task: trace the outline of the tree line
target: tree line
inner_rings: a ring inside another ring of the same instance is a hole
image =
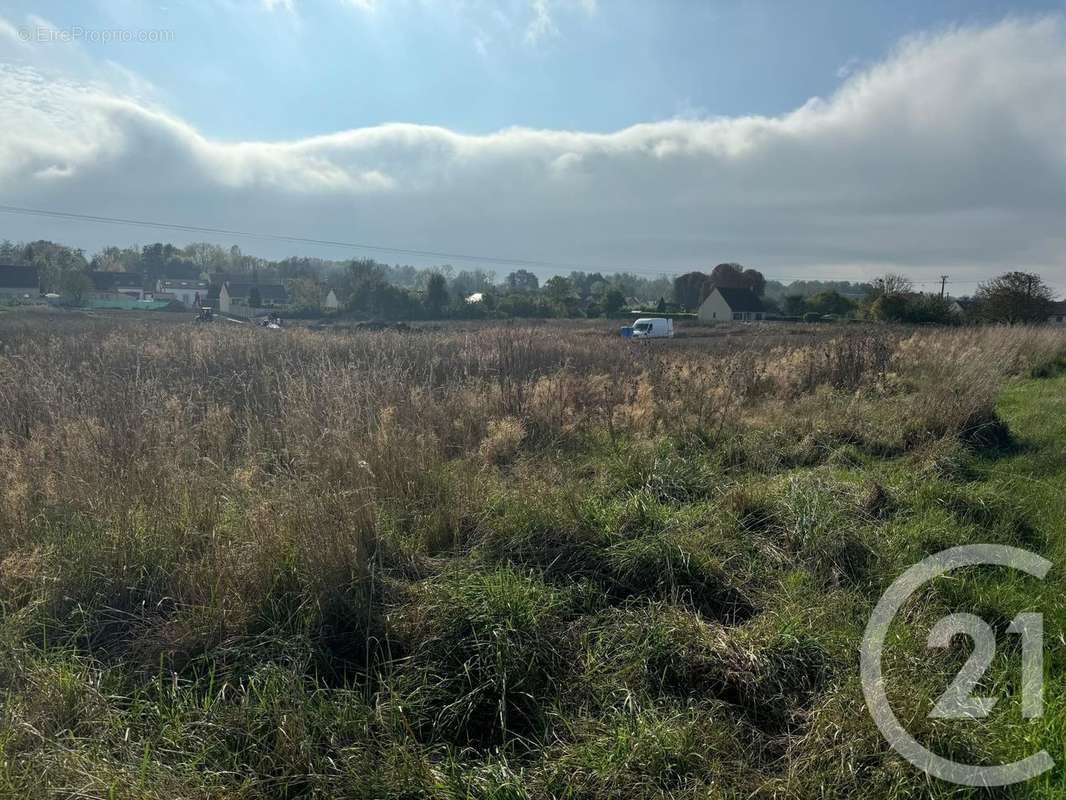
[[[325,293],[332,289],[350,313],[386,319],[520,317],[610,317],[626,310],[695,312],[715,287],[749,289],[761,298],[768,314],[797,319],[854,318],[921,324],[950,324],[965,320],[1014,323],[1041,321],[1049,316],[1054,294],[1038,274],[1011,271],[980,285],[972,298],[954,299],[916,291],[907,277],[890,273],[866,284],[843,281],[797,281],[787,284],[767,279],[760,271],[732,262],[718,264],[707,272],[695,270],[674,277],[576,271],[542,281],[531,270],[515,269],[498,281],[495,271],[481,269],[457,270],[450,265],[423,267],[384,264],[371,259],[341,261],[299,256],[272,260],[246,254],[236,245],[229,247],[199,241],[181,247],[160,242],[138,247],[106,246],[88,258],[81,250],[45,240],[26,243],[0,242],[0,263],[35,266],[40,273],[41,291],[79,298],[90,291],[89,270],[142,274],[145,288],[151,290],[160,278],[189,278],[222,273],[258,283],[286,283],[294,311],[319,309]],[[966,308],[961,317],[956,301]]]
[[[360,259],[340,261],[300,256],[271,260],[245,254],[237,245],[227,248],[211,243],[197,242],[181,247],[166,242],[137,247],[107,246],[88,258],[83,251],[53,242],[42,240],[26,243],[0,242],[0,263],[34,266],[39,270],[42,291],[77,297],[92,290],[87,276],[89,271],[124,272],[142,274],[146,291],[152,289],[160,278],[195,278],[201,275],[223,274],[262,284],[285,282],[294,310],[318,308],[326,292],[332,289],[347,309],[360,314],[391,319],[454,316],[481,317],[485,316],[546,317],[615,314],[631,302],[671,295],[671,280],[667,275],[651,278],[629,273],[572,272],[542,281],[531,270],[519,269],[509,272],[499,281],[494,271],[483,269],[456,269],[448,264],[425,268]]]
[[[760,272],[735,263],[723,263],[707,273],[696,271],[677,276],[674,280],[674,299],[685,310],[695,310],[716,287],[749,289],[760,297],[768,314],[799,319],[852,318],[915,324],[955,324],[966,321],[1015,324],[1047,321],[1054,303],[1054,292],[1038,274],[1021,271],[1007,272],[979,285],[972,297],[952,298],[942,294],[916,292],[911,280],[901,274],[889,273],[867,284],[842,283],[848,294],[815,282],[797,282],[788,286],[776,297],[766,297],[767,282]]]

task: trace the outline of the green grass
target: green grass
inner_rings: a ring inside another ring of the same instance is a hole
[[[591,424],[570,439],[496,433],[491,459],[456,444],[446,462],[419,459],[429,440],[379,425],[380,449],[404,454],[390,461],[380,453],[265,445],[233,475],[221,467],[229,440],[180,445],[172,455],[192,462],[203,504],[162,465],[120,474],[143,494],[117,514],[90,503],[40,503],[4,531],[0,559],[0,797],[200,798],[588,798],[989,797],[926,778],[888,748],[867,713],[858,679],[858,647],[871,607],[895,576],[928,554],[962,543],[999,542],[1039,551],[1057,564],[1044,584],[995,570],[972,570],[926,587],[907,607],[890,634],[884,670],[896,713],[930,749],[978,764],[1017,758],[1043,747],[1066,763],[1066,572],[1066,376],[1010,381],[983,437],[962,430],[922,437],[922,420],[896,421],[904,389],[880,386],[858,400],[851,387],[817,392],[832,424],[817,415],[710,435],[678,428],[638,436]],[[1002,697],[991,719],[973,723],[930,722],[926,713],[960,666],[966,648],[937,653],[924,647],[930,625],[953,609],[977,612],[999,627],[1000,652],[979,690]],[[1045,612],[1047,714],[1031,724],[1018,715],[1018,646],[1001,628],[1021,609]],[[52,462],[92,475],[102,444],[39,456],[43,476]],[[1066,797],[1063,771],[1059,769],[997,797]],[[463,425],[449,418],[441,430],[460,438]],[[836,420],[837,411],[872,416]],[[211,463],[194,457],[219,447]]]
[[[998,408],[1018,441],[1017,453],[981,463],[978,469],[989,485],[1009,499],[1010,507],[1023,515],[1031,527],[1031,547],[1054,563],[1045,581],[1033,587],[1024,604],[1044,614],[1045,670],[1045,716],[1039,722],[1015,724],[1011,729],[1009,750],[1018,758],[1045,747],[1058,764],[1051,772],[1034,780],[1026,788],[1033,797],[1059,798],[1066,795],[1066,780],[1062,766],[1066,758],[1066,646],[1063,637],[1066,632],[1066,498],[1066,376],[1012,383],[1003,394]]]

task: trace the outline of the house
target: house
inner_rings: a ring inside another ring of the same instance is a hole
[[[11,299],[37,299],[40,295],[39,274],[36,267],[26,266],[0,265],[0,297]]]
[[[206,281],[197,279],[187,279],[165,278],[157,282],[155,299],[176,300],[191,308],[200,306],[207,296],[211,285]]]
[[[246,282],[224,281],[218,289],[218,309],[224,313],[229,313],[234,306],[249,306],[257,293],[258,301],[255,307],[270,307],[274,308],[284,306],[289,303],[288,291],[283,284],[269,284]]]
[[[1066,301],[1056,301],[1051,304],[1050,308],[1050,312],[1047,320],[1048,324],[1055,325],[1066,325]]]
[[[970,315],[973,310],[974,303],[972,299],[968,298],[949,298],[948,303],[948,312],[954,317],[958,319],[962,319]]]
[[[93,293],[98,296],[121,295],[139,300],[144,299],[144,275],[137,273],[98,271],[89,271],[87,275],[93,285]]]
[[[744,288],[736,288],[716,287],[700,306],[698,312],[698,319],[704,323],[731,321],[750,321],[763,320],[765,316],[765,309],[760,299],[752,290]]]
[[[331,288],[328,292],[323,302],[323,308],[328,311],[334,311],[339,310],[340,306],[339,300],[335,291]]]

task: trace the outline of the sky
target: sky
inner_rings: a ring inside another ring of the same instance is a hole
[[[106,244],[209,240],[261,255],[372,256],[391,262],[492,266],[501,276],[520,261],[536,262],[540,275],[577,269],[673,274],[735,260],[776,279],[867,279],[891,270],[930,284],[946,273],[956,295],[1005,269],[1032,269],[1066,291],[1066,1],[862,2],[731,0],[170,0],[152,3],[130,0],[0,0],[0,205],[363,244],[361,249],[0,213],[0,239],[51,239],[92,251]],[[444,253],[402,256],[376,247]]]

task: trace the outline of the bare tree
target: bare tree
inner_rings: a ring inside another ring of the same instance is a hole
[[[887,273],[874,281],[874,288],[876,293],[891,296],[909,294],[913,289],[913,285],[910,279],[900,274],[894,273]]]
[[[999,276],[979,286],[975,295],[978,315],[985,320],[1012,324],[1042,322],[1048,318],[1053,297],[1053,292],[1042,280],[1038,274],[1018,271],[1012,271]]]

